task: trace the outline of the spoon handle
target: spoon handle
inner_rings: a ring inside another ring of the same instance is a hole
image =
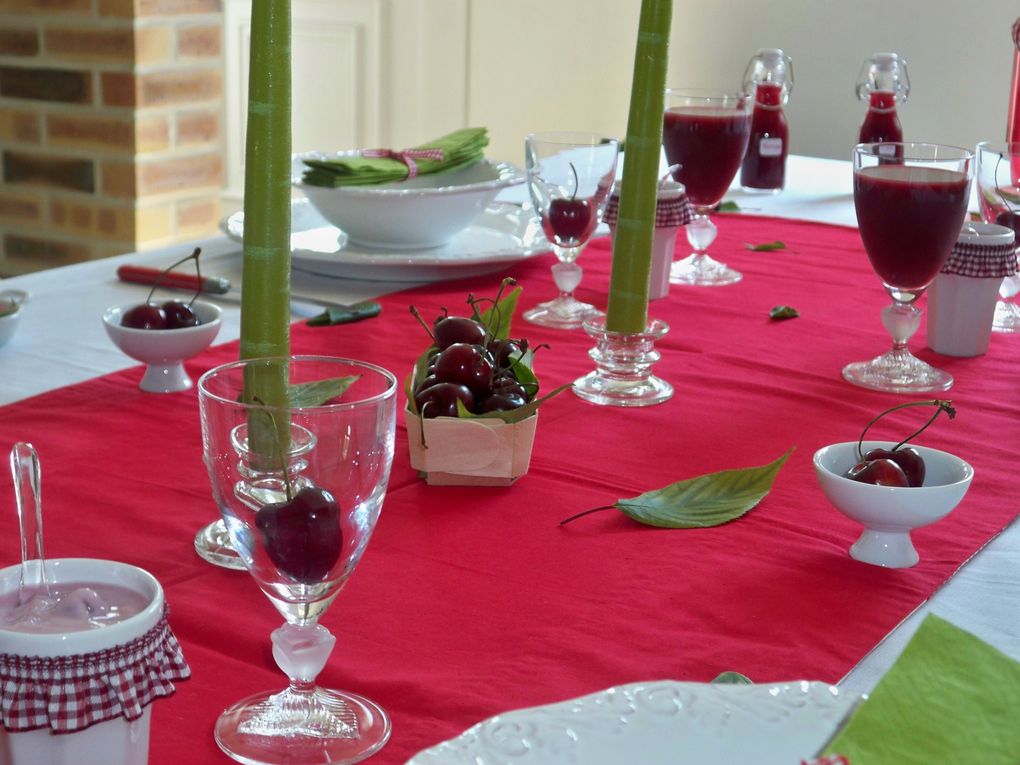
[[[41,587],[49,597],[50,592],[45,570],[43,548],[43,532],[41,494],[41,472],[38,454],[31,444],[20,442],[13,446],[10,455],[10,466],[13,478],[16,505],[21,537],[21,577],[19,591],[23,597],[27,585]],[[38,576],[33,579],[29,573],[29,561],[38,560]],[[25,508],[29,498],[33,503],[35,508]]]

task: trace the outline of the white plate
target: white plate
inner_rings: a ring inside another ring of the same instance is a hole
[[[292,202],[292,266],[296,270],[327,277],[378,281],[421,282],[464,277],[497,271],[509,264],[551,249],[529,208],[503,203],[491,204],[475,222],[444,246],[419,250],[402,250],[395,252],[371,248],[349,242],[344,233],[326,221],[305,198],[295,198]],[[237,212],[224,221],[223,228],[227,235],[238,241],[243,240],[244,212]]]
[[[792,765],[814,757],[860,698],[823,683],[801,681],[769,685],[706,684],[659,681],[629,684],[565,702],[505,713],[481,722],[459,736],[415,755],[406,765],[617,765],[634,762],[643,765],[678,765],[685,762],[701,765],[732,765],[752,762],[756,765]]]

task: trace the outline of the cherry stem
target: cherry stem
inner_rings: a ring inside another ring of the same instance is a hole
[[[434,344],[436,344],[435,336],[414,305],[409,306],[410,312],[422,326]]]
[[[895,451],[919,435],[931,425],[941,412],[945,411],[949,419],[954,419],[957,411],[952,406],[952,402],[948,400],[928,400],[924,401],[910,402],[898,405],[886,410],[875,417],[866,425],[858,441],[857,450],[859,460],[864,461],[863,442],[867,431],[880,419],[886,415],[897,410],[917,406],[936,406],[936,410],[924,425],[894,446],[890,451]]]
[[[275,417],[270,409],[259,397],[254,396],[252,402],[263,408],[260,410],[265,413],[271,422],[277,445],[277,448],[280,454],[280,463],[284,481],[285,494],[288,502],[293,499],[293,493],[290,475],[288,469],[284,443],[280,430]]]
[[[156,290],[162,282],[165,276],[171,272],[175,268],[192,259],[195,261],[196,271],[201,286],[201,274],[199,264],[199,258],[201,251],[201,247],[195,247],[194,251],[189,255],[174,263],[165,269],[157,276],[149,293],[146,299],[146,305],[150,302]],[[202,290],[200,285],[188,306],[191,305]]]
[[[575,165],[572,163],[568,163],[573,175],[574,183],[574,188],[570,198],[572,202],[576,198],[579,187],[579,180]]]
[[[605,510],[614,509],[615,505],[604,506],[598,507],[581,512],[571,516],[559,522],[560,527],[584,516]]]

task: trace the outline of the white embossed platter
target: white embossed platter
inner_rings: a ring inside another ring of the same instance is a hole
[[[734,765],[745,762],[760,765],[794,765],[815,755],[860,698],[823,683],[802,681],[764,685],[709,684],[659,681],[630,684],[555,704],[503,713],[477,724],[461,735],[416,754],[406,765],[620,765],[627,762],[637,765]]]
[[[292,202],[292,265],[295,270],[326,277],[376,281],[421,282],[466,277],[497,271],[506,265],[551,250],[530,208],[498,202],[489,206],[474,223],[443,246],[418,250],[390,251],[368,247],[348,241],[346,234],[326,221],[306,198],[294,198]],[[222,227],[226,234],[237,241],[243,240],[244,214],[238,211],[223,222]]]

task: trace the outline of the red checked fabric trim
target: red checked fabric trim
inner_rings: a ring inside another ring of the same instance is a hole
[[[666,199],[659,198],[657,203],[655,223],[657,228],[679,227],[685,225],[694,219],[694,211],[686,194],[681,193]],[[614,194],[610,197],[604,217],[604,222],[610,225],[615,225],[618,216],[619,202],[619,196]]]
[[[997,278],[1014,275],[1017,271],[1017,255],[1013,245],[987,245],[963,243],[957,242],[950,257],[942,269],[942,273],[959,275],[978,278]]]
[[[142,716],[145,707],[156,699],[172,695],[176,691],[172,681],[190,678],[191,671],[182,654],[180,646],[167,621],[167,609],[160,622],[144,635],[130,642],[104,651],[68,656],[46,657],[0,654],[0,709],[3,727],[12,732],[47,728],[60,733],[79,731],[100,722],[121,716],[130,721]]]

